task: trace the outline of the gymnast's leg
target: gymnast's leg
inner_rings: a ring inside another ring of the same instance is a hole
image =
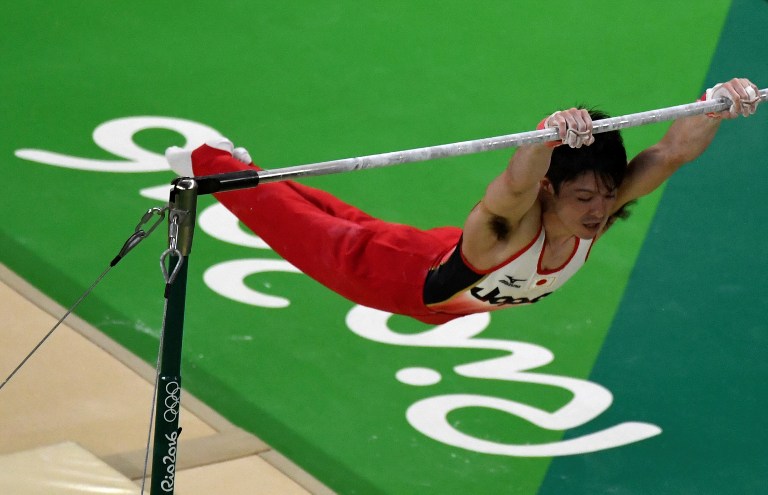
[[[447,249],[455,245],[461,232],[456,227],[424,231],[405,225],[390,223],[375,218],[323,191],[290,181],[260,184],[255,188],[217,193],[216,198],[284,258],[310,277],[356,303],[390,312],[410,315],[431,314],[423,305],[422,290],[427,271]],[[191,170],[196,177],[245,170],[253,167],[233,157],[231,142],[202,145],[191,153]]]

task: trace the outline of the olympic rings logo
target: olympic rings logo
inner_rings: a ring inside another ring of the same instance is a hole
[[[167,423],[171,423],[177,420],[179,414],[180,392],[180,387],[177,381],[171,381],[166,385],[165,390],[168,395],[165,397],[164,403],[166,408],[163,417]]]

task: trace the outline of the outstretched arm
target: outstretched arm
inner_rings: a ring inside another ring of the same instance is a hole
[[[650,193],[656,189],[683,165],[698,158],[711,143],[723,119],[733,119],[741,115],[746,117],[755,112],[758,102],[758,88],[747,79],[733,79],[725,83],[719,84],[707,91],[705,95],[706,99],[729,98],[733,104],[729,110],[713,115],[700,115],[682,118],[675,121],[660,142],[640,153],[630,162],[626,178],[619,189],[617,196],[616,209],[635,199]]]
[[[556,128],[562,141],[520,147],[511,158],[508,166],[501,175],[491,182],[481,203],[490,212],[503,218],[513,225],[528,211],[537,197],[541,181],[548,171],[553,148],[561,144],[576,148],[593,143],[592,128],[592,120],[587,110],[574,108],[556,112],[539,124],[539,128]]]
[[[489,184],[482,199],[469,215],[464,225],[462,251],[470,263],[479,268],[484,268],[495,265],[499,258],[504,258],[506,252],[515,241],[515,233],[519,228],[522,221],[537,203],[540,185],[548,170],[554,145],[550,143],[522,146],[517,149],[505,170]],[[556,112],[542,122],[539,127],[557,128],[562,143],[572,147],[593,144],[592,121],[587,110],[573,108],[568,110]]]

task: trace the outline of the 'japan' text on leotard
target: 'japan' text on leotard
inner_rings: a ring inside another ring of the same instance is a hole
[[[576,243],[570,257],[561,267],[554,269],[542,269],[541,262],[544,253],[545,239],[544,229],[540,228],[538,235],[526,246],[503,263],[487,270],[478,270],[465,260],[461,252],[461,239],[456,247],[445,254],[439,263],[429,271],[424,288],[424,302],[430,310],[441,313],[456,314],[467,314],[502,309],[509,306],[535,303],[553,292],[560,287],[583,266],[589,254],[593,241],[576,238]]]

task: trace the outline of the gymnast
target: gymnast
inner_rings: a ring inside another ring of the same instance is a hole
[[[733,102],[728,110],[714,114],[688,116],[676,119],[660,142],[641,152],[629,162],[619,130],[592,135],[592,122],[608,115],[578,107],[556,112],[539,123],[538,129],[555,128],[561,141],[521,146],[516,150],[504,171],[489,184],[482,198],[470,212],[462,227],[442,227],[425,230],[377,219],[323,191],[291,181],[267,183],[254,188],[217,193],[215,197],[286,260],[317,281],[357,304],[411,317],[428,324],[440,324],[465,315],[534,303],[560,288],[586,262],[592,246],[617,218],[625,218],[628,204],[656,189],[684,164],[697,158],[710,144],[723,120],[754,114],[759,102],[757,87],[747,79],[736,78],[706,90],[702,101],[726,97]],[[255,167],[247,151],[223,138],[206,143],[193,151],[172,147],[165,152],[172,169],[179,175],[189,177],[235,172]]]

